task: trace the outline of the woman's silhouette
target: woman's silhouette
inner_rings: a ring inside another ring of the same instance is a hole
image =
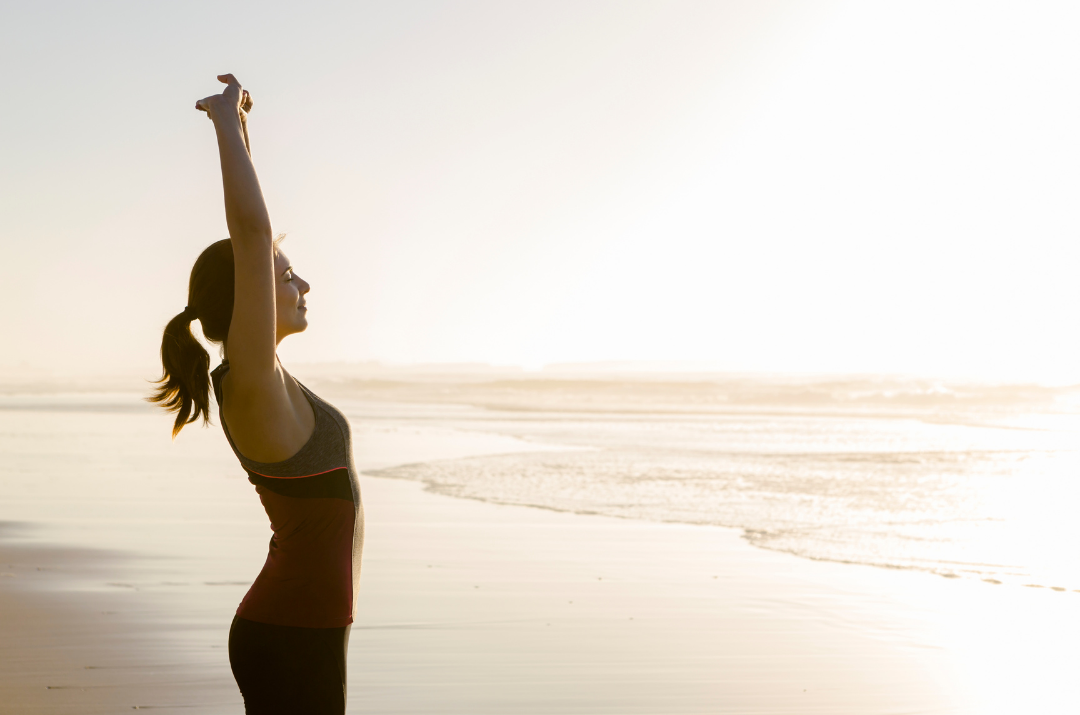
[[[352,455],[350,428],[345,416],[294,379],[277,358],[276,348],[283,338],[307,329],[305,297],[311,287],[296,274],[276,242],[249,150],[247,116],[252,99],[232,75],[220,75],[226,90],[195,103],[214,123],[219,148],[229,238],[212,244],[199,256],[191,272],[187,305],[165,328],[161,351],[164,374],[152,399],[175,413],[174,436],[188,423],[209,418],[209,391],[213,386],[223,430],[267,511],[273,532],[266,563],[237,610],[229,636],[229,659],[249,715],[345,713],[345,657],[355,602],[363,537],[363,514]],[[209,356],[191,332],[189,323],[198,318],[207,340],[223,343],[223,363],[209,373]]]

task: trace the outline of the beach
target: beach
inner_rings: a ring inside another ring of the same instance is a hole
[[[366,476],[360,481],[368,521],[361,587],[349,650],[349,713],[960,713],[1071,712],[1080,695],[1074,677],[1080,658],[1074,643],[1078,593],[815,560],[751,546],[738,529],[571,513],[447,496],[416,480]],[[0,647],[0,711],[15,713],[111,713],[145,708],[165,712],[242,713],[225,650],[230,619],[264,558],[269,529],[256,496],[215,428],[190,428],[170,444],[166,419],[127,394],[88,395],[6,396],[0,410],[8,465],[0,498],[0,605],[4,626]],[[358,467],[381,475],[397,465],[537,451],[538,445],[505,435],[449,428],[439,409],[384,402],[352,405]],[[46,456],[55,466],[43,481],[40,463]]]
[[[0,147],[7,306],[0,323],[0,715],[239,715],[246,707],[230,666],[229,637],[243,603],[234,656],[248,695],[294,711],[337,696],[341,674],[349,715],[1080,715],[1080,333],[1078,329],[1080,113],[1080,2],[787,2],[680,0],[212,3],[0,2],[6,112]],[[195,406],[206,418],[175,432],[174,413]],[[230,427],[218,420],[230,356]]]

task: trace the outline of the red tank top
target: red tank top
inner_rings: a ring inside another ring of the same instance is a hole
[[[350,424],[342,413],[299,383],[315,414],[315,428],[308,442],[290,459],[273,463],[258,463],[243,456],[235,446],[224,421],[222,380],[229,368],[226,360],[211,373],[221,424],[228,440],[260,498],[268,516],[272,533],[266,563],[237,609],[237,615],[248,620],[277,625],[322,628],[340,627],[352,623],[358,583],[363,536],[363,513],[356,472],[352,457]]]

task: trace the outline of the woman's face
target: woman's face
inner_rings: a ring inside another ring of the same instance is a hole
[[[288,258],[277,248],[274,255],[274,263],[276,294],[277,328],[277,341],[279,342],[286,336],[304,331],[307,327],[306,306],[305,296],[310,289],[310,285],[294,273]]]

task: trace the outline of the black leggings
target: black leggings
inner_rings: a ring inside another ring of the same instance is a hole
[[[229,658],[234,677],[243,696],[246,715],[343,715],[345,711],[346,683],[346,654],[350,627],[328,628],[307,628],[264,624],[237,617],[233,619],[229,637]]]

